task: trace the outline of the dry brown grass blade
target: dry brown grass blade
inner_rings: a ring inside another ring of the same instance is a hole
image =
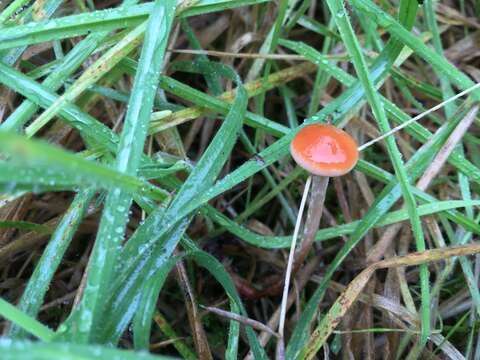
[[[475,119],[479,110],[479,105],[474,105],[467,113],[450,135],[445,143],[439,151],[420,179],[418,181],[416,186],[421,190],[426,190],[428,186],[435,177],[440,171],[449,156],[456,146],[462,139],[468,129]]]
[[[198,311],[196,299],[190,284],[184,264],[181,261],[176,264],[177,279],[185,300],[185,305],[190,325],[192,331],[192,335],[196,352],[200,360],[213,360],[213,358],[206,334],[202,324],[201,317]]]
[[[227,311],[215,307],[205,306],[201,306],[208,311],[224,318],[236,321],[240,323],[245,326],[249,326],[257,330],[266,332],[276,337],[280,335],[268,326],[260,322],[246,317],[238,314]]]
[[[415,266],[445,259],[457,256],[465,256],[480,253],[480,243],[474,243],[469,245],[436,249],[413,253],[403,256],[398,256],[375,263],[365,269],[348,285],[344,292],[340,295],[312,334],[307,345],[300,358],[305,359],[312,359],[328,338],[339,323],[348,310],[356,300],[376,270],[380,269],[410,266]]]

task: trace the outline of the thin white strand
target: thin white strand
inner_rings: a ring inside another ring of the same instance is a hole
[[[307,179],[304,190],[297,217],[293,236],[292,238],[285,277],[281,306],[279,324],[278,332],[281,338],[283,338],[287,306],[288,295],[291,275],[293,264],[296,245],[297,240],[300,228],[302,217],[304,210],[308,194],[312,179],[311,174]]]
[[[386,133],[358,147],[358,151],[362,151],[368,147],[387,137],[417,121],[431,113],[441,108],[447,104],[471,92],[480,87],[480,82],[471,87],[442,102],[426,111],[416,116],[402,124],[392,129]]]

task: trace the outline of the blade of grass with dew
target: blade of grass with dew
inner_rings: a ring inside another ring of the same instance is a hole
[[[40,17],[33,19],[32,12],[34,5],[31,6],[20,15],[19,21],[24,23],[32,21],[32,19],[37,21],[50,18],[54,14],[58,7],[62,4],[63,0],[47,0],[43,5],[43,10]],[[6,51],[0,51],[0,57],[1,61],[7,64],[12,65],[18,60],[25,50],[27,46],[23,44],[23,46]]]
[[[161,266],[152,270],[144,272],[147,268],[149,260],[146,256],[138,265],[138,269],[136,270],[137,276],[141,276],[141,281],[133,287],[128,285],[123,287],[119,287],[118,292],[115,296],[111,296],[107,299],[109,304],[104,317],[105,320],[104,325],[98,337],[101,342],[112,344],[117,344],[130,323],[137,313],[138,313],[142,295],[147,291],[146,286],[145,279],[158,278],[161,280],[161,276],[167,276],[166,269]],[[169,240],[179,242],[185,232],[190,220],[189,218],[183,218],[180,222],[163,234],[163,241]],[[164,261],[169,262],[172,257],[170,257]],[[173,266],[173,263],[167,263],[169,264]]]
[[[341,36],[348,51],[357,74],[365,89],[366,97],[381,133],[386,133],[391,130],[384,108],[380,100],[369,73],[367,64],[350,22],[343,3],[330,0],[327,1],[330,11],[335,20]],[[401,187],[404,201],[408,211],[417,251],[424,251],[426,248],[424,236],[415,198],[409,187],[409,180],[404,167],[401,154],[398,148],[394,137],[391,136],[385,139],[389,156],[399,183]],[[420,272],[421,302],[421,332],[420,341],[421,347],[425,345],[430,334],[430,307],[429,272],[426,265],[420,265]]]
[[[194,202],[193,199],[211,186],[233,148],[238,132],[241,128],[246,108],[247,99],[245,91],[238,76],[230,69],[222,65],[217,65],[201,63],[192,64],[186,63],[181,64],[177,63],[177,67],[183,66],[185,70],[195,70],[193,67],[202,69],[219,73],[228,78],[234,79],[237,83],[238,88],[234,102],[224,122],[200,160],[194,168],[173,201],[168,210],[168,223],[172,226],[179,220],[189,214],[182,209],[188,204]],[[160,226],[160,223],[166,221],[167,214],[162,213],[158,214],[159,218],[155,219],[155,212],[149,216],[144,224],[139,227],[126,246],[124,252],[130,252],[135,253],[137,249],[145,239],[150,239],[162,235],[155,230],[155,226]]]
[[[113,186],[118,187],[129,193],[134,193],[138,192],[158,200],[169,198],[168,192],[128,174],[86,159],[46,143],[27,139],[22,136],[5,132],[0,132],[0,151],[12,156],[12,164],[0,162],[0,169],[4,169],[0,178],[5,177],[7,182],[17,182],[28,181],[34,184],[42,181],[40,180],[44,175],[44,182],[53,186],[58,181],[62,186],[66,181],[79,186],[89,184],[95,186],[101,185],[106,188]],[[18,175],[17,171],[25,170],[23,179],[17,179]]]
[[[18,326],[23,329],[27,332],[45,342],[50,342],[54,335],[54,332],[49,328],[23,312],[2,298],[0,298],[0,316],[8,320],[12,323]]]
[[[126,56],[141,44],[147,24],[144,22],[136,27],[84,71],[80,77],[48,108],[27,127],[25,132],[28,137],[32,136],[45,126],[60,110],[66,103],[74,103],[77,98],[87,89],[95,83],[115,66]],[[100,33],[103,37],[104,32]]]
[[[46,360],[55,359],[70,360],[93,359],[137,360],[140,358],[146,360],[172,360],[179,359],[169,356],[153,355],[143,352],[135,352],[110,348],[97,345],[80,345],[68,343],[47,343],[19,340],[14,340],[7,338],[0,338],[0,348],[3,360]]]
[[[150,340],[152,321],[156,308],[159,295],[167,276],[178,260],[178,256],[172,256],[164,265],[153,277],[146,279],[145,284],[138,301],[138,307],[133,318],[132,327],[134,346],[135,350],[148,350],[150,344]]]
[[[164,55],[176,7],[176,0],[170,0],[166,1],[156,0],[149,18],[145,38],[124,124],[117,154],[115,166],[115,170],[131,175],[135,175],[140,164],[149,121]],[[96,328],[102,317],[109,287],[120,246],[124,234],[132,199],[131,195],[116,187],[108,193],[95,243],[90,260],[86,286],[79,306],[71,315],[68,321],[73,324],[68,333],[70,340],[81,343],[89,342],[95,339]]]
[[[42,22],[33,26],[29,23],[2,29],[0,36],[0,50],[8,49],[23,46],[84,35],[93,32],[109,31],[136,26],[145,21],[151,13],[154,6],[153,2],[132,6],[121,6],[116,8],[103,10],[98,10],[87,13],[66,16],[47,21]],[[265,2],[270,0],[199,0],[201,1],[191,3],[188,7],[183,9],[179,16],[185,17],[214,12]],[[63,0],[55,0],[54,3],[60,4]]]
[[[90,188],[78,192],[70,206],[57,227],[51,238],[40,259],[36,265],[34,271],[29,280],[17,307],[26,314],[35,318],[41,306],[52,279],[59,266],[66,251],[77,229],[94,194],[94,190]],[[13,324],[6,335],[14,339],[26,338],[26,333],[20,329],[17,325]]]
[[[100,32],[91,34],[77,44],[65,57],[58,66],[55,66],[55,69],[41,84],[51,91],[55,91],[62,86],[65,80],[82,64],[107,36],[109,32]],[[14,130],[18,131],[33,115],[39,107],[27,99],[19,106],[15,110],[0,126],[0,130]],[[129,6],[135,4],[137,0],[125,0],[123,3],[124,6]]]

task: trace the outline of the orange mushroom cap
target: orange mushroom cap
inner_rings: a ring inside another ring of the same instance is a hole
[[[291,142],[290,149],[292,156],[298,165],[315,175],[332,177],[346,174],[355,166],[358,160],[358,151],[356,141],[348,134],[344,131],[332,125],[322,124],[315,124],[306,126],[299,130]]]

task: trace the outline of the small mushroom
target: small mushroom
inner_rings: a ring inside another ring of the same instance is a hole
[[[341,176],[353,169],[358,160],[358,149],[356,141],[344,131],[329,124],[314,124],[305,126],[299,130],[291,142],[290,149],[291,154],[297,164],[312,174],[313,178],[313,190],[309,208],[309,221],[313,228],[318,228],[323,208],[324,199],[329,177]],[[312,180],[312,176],[308,176],[300,206],[292,239],[285,277],[278,331],[279,335],[279,340],[277,344],[277,358],[282,358],[284,349],[284,329],[287,306],[288,293],[293,264],[301,262],[308,251],[314,239],[313,233],[302,244],[302,249],[307,251],[299,251],[298,258],[294,259],[295,255],[295,249],[304,208]],[[318,211],[310,211],[313,207]]]
[[[358,160],[358,154],[357,143],[351,136],[344,131],[332,125],[324,124],[315,124],[303,127],[295,136],[291,143],[290,150],[292,156],[297,164],[312,174],[322,176],[334,177],[343,175],[347,173],[354,167]]]

